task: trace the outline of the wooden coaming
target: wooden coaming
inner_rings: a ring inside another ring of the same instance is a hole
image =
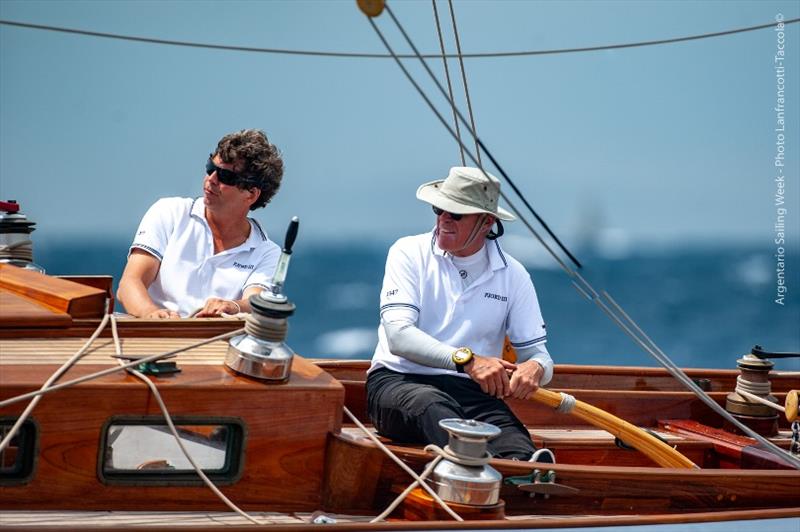
[[[506,514],[579,515],[596,515],[649,513],[670,514],[703,510],[763,509],[796,506],[800,471],[697,470],[671,469],[652,467],[618,467],[557,464],[546,466],[555,472],[557,482],[581,490],[575,495],[552,496],[548,499],[534,498],[512,486],[504,485],[500,496],[506,503]],[[412,481],[393,461],[382,457],[368,440],[343,433],[333,438],[328,452],[347,456],[357,453],[356,448],[361,447],[372,457],[369,474],[376,486],[376,497],[365,502],[358,492],[364,486],[356,483],[351,486],[340,485],[336,498],[326,497],[326,510],[348,512],[367,511],[366,504],[372,504],[372,511],[378,511],[390,502],[394,494]],[[420,449],[391,445],[390,449],[419,473],[433,456]],[[507,460],[493,460],[491,464],[505,477],[530,474],[537,465]],[[331,478],[337,472],[329,470],[325,473]]]
[[[549,389],[566,392],[581,400],[605,410],[629,422],[642,426],[656,427],[659,419],[692,419],[711,426],[719,426],[722,422],[719,416],[703,403],[691,392],[682,387],[665,369],[659,368],[617,366],[557,365]],[[316,360],[317,364],[343,383],[346,389],[346,405],[361,421],[367,421],[365,382],[369,361]],[[566,416],[535,402],[510,399],[509,404],[523,423],[534,426],[586,425],[582,422],[571,420]],[[684,369],[685,373],[692,379],[707,379],[711,390],[708,395],[724,407],[726,395],[735,389],[738,370],[698,369]],[[774,395],[782,405],[789,390],[800,388],[800,373],[772,372],[770,376]],[[785,429],[790,425],[782,418],[778,425]]]
[[[175,376],[154,378],[172,417],[233,417],[242,420],[246,433],[244,467],[240,479],[222,490],[245,509],[263,510],[266,504],[275,511],[302,511],[318,509],[321,503],[325,450],[328,434],[339,430],[344,394],[342,386],[325,372],[301,357],[295,357],[289,382],[285,384],[268,384],[236,375],[224,368],[221,362],[227,343],[217,342],[218,364],[178,362],[183,371]],[[226,507],[204,486],[133,486],[105,485],[98,479],[97,466],[101,427],[113,416],[162,416],[147,386],[132,376],[120,372],[45,396],[31,417],[39,427],[39,450],[34,476],[27,484],[19,486],[0,486],[0,509],[125,510],[147,509],[220,510]],[[1,364],[0,369],[0,398],[6,398],[38,389],[55,367],[47,364]],[[64,378],[68,379],[106,368],[108,364],[76,365]],[[26,404],[18,403],[0,410],[2,416],[17,416]]]

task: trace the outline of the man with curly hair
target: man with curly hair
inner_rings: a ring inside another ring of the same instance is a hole
[[[222,138],[206,163],[206,175],[203,182],[203,196],[199,198],[162,198],[152,205],[142,219],[130,249],[127,263],[120,282],[117,297],[129,313],[137,317],[150,318],[208,317],[250,311],[248,298],[265,287],[272,277],[281,249],[269,239],[257,221],[247,216],[248,212],[265,206],[278,191],[283,173],[283,162],[279,152],[262,131],[250,129],[229,134]]]

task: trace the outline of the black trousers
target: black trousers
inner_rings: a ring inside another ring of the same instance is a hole
[[[369,416],[380,434],[400,443],[433,444],[443,447],[448,443],[448,433],[439,427],[438,422],[446,418],[473,419],[492,424],[501,429],[501,434],[489,442],[488,450],[495,457],[528,460],[535,450],[528,431],[503,401],[482,392],[479,385],[471,379],[448,375],[433,376],[398,373],[385,368],[379,368],[369,373],[366,384]]]

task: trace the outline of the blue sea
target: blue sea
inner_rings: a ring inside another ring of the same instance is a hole
[[[676,363],[684,367],[735,368],[736,359],[747,353],[755,343],[774,351],[800,351],[800,255],[786,256],[786,283],[788,288],[783,305],[776,304],[777,290],[774,251],[767,246],[674,246],[612,255],[576,250],[584,266],[582,274],[597,290],[606,290]],[[297,242],[291,264],[285,292],[297,304],[297,312],[290,320],[288,343],[300,355],[315,358],[370,358],[377,339],[378,299],[388,244],[316,245]],[[530,268],[548,330],[548,349],[557,363],[658,366],[657,362],[628,338],[595,304],[582,297],[554,262],[516,256]],[[35,260],[53,274],[111,274],[118,282],[126,257],[128,241],[88,241],[74,239],[35,243]],[[776,369],[800,371],[800,359],[776,360]]]

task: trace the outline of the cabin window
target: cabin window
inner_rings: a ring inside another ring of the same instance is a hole
[[[182,451],[163,418],[114,418],[104,426],[99,465],[99,476],[105,483],[129,483],[155,485],[189,485],[203,483]],[[218,483],[227,484],[235,482],[241,473],[244,433],[242,422],[234,419],[191,419],[183,417],[173,420],[183,445],[208,477]]]
[[[28,481],[33,475],[36,452],[37,434],[37,427],[33,421],[27,420],[22,425],[7,447],[0,454],[0,485],[22,484]],[[0,442],[4,439],[10,431],[16,419],[0,419]]]

